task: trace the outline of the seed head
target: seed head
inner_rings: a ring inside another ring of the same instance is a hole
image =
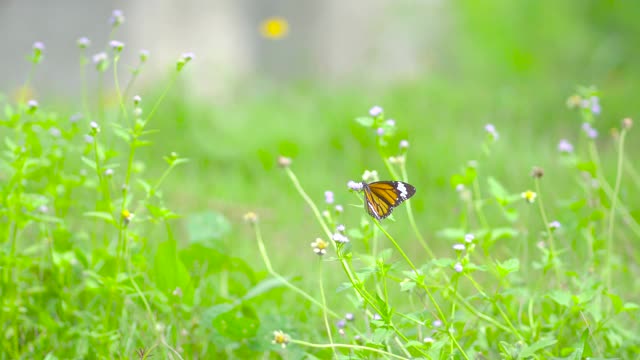
[[[535,166],[537,167],[533,167],[531,174],[532,177],[537,178],[542,178],[544,174],[544,170],[542,168]]]
[[[244,221],[245,221],[252,224],[257,223],[258,219],[258,217],[256,213],[252,212],[247,212],[243,217]]]
[[[282,156],[279,156],[278,159],[278,165],[283,168],[287,168],[291,165],[292,161],[290,158]]]
[[[623,129],[627,129],[626,130],[630,129],[633,125],[633,121],[631,118],[627,117],[622,120],[622,125]]]

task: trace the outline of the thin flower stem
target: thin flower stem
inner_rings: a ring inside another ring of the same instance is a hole
[[[127,123],[128,119],[125,103],[124,105],[124,100],[120,89],[120,85],[118,77],[118,71],[119,55],[115,55],[114,59],[113,70],[114,82],[116,93],[120,107],[121,113]],[[116,117],[116,123],[118,119]]]
[[[331,327],[329,323],[328,316],[326,309],[328,309],[326,301],[326,298],[324,290],[324,286],[323,277],[324,277],[323,272],[324,265],[321,260],[319,263],[319,283],[320,291],[322,302],[323,317],[329,341],[330,344],[334,344],[332,336]],[[335,357],[337,358],[337,353],[334,347],[332,349]]]
[[[177,72],[173,74],[173,75],[164,89],[160,96],[156,101],[149,114],[146,118],[145,123],[149,121],[153,116],[157,110],[159,106],[167,95],[169,91],[178,78],[178,74]]]
[[[317,344],[304,341],[291,339],[290,343],[308,347],[317,348],[344,348],[348,349],[369,351],[375,353],[383,355],[389,357],[397,359],[403,359],[407,360],[411,359],[411,358],[398,355],[382,350],[375,348],[365,346],[348,344]]]
[[[313,304],[317,306],[327,313],[337,318],[341,317],[336,313],[314,298],[306,292],[291,283],[281,275],[274,271],[265,247],[262,237],[259,225],[256,221],[253,226],[255,232],[255,236],[257,241],[259,250],[268,272],[273,276],[278,279],[286,286],[296,292],[309,301]]]
[[[436,258],[434,253],[425,240],[422,234],[419,230],[417,226],[410,201],[409,200],[406,204],[407,211],[410,224],[414,233],[421,245],[427,253],[432,260]],[[401,168],[402,181],[408,182],[408,176],[405,164],[406,162],[406,154],[405,156],[405,161],[401,163]]]
[[[561,278],[559,269],[559,265],[557,265],[555,260],[557,255],[554,239],[553,232],[549,225],[549,221],[546,212],[543,201],[543,197],[540,190],[540,179],[536,177],[534,180],[537,196],[537,200],[540,213],[544,224],[545,230],[549,239],[550,253],[550,260],[556,276],[556,280],[559,282]]]
[[[607,253],[606,257],[607,271],[607,287],[609,291],[612,291],[612,275],[613,271],[611,259],[611,255],[613,251],[613,235],[616,209],[623,173],[624,149],[624,143],[627,131],[626,129],[623,129],[620,135],[618,146],[618,155],[616,179],[614,186],[607,230]]]
[[[488,223],[485,216],[480,202],[482,198],[479,184],[478,180],[476,176],[473,182],[473,191],[472,200],[476,214],[483,228],[488,229],[489,227]]]
[[[378,221],[374,219],[374,222],[376,225],[385,235],[391,242],[412,269],[416,275],[417,280],[421,278],[420,272],[395,240],[382,226]],[[431,293],[428,288],[422,281],[417,281],[417,284],[426,291],[427,294],[437,311],[441,321],[446,325],[447,321],[440,307]]]
[[[589,145],[589,149],[592,160],[596,165],[596,177],[600,186],[601,186],[610,201],[613,201],[613,190],[609,184],[601,171],[600,162],[597,150],[594,143],[592,141]],[[637,237],[640,237],[640,225],[631,214],[627,207],[622,203],[618,203],[616,207],[617,210],[620,214],[627,222],[629,227]]]

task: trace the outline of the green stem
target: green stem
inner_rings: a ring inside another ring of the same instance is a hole
[[[326,298],[324,290],[323,273],[323,264],[320,260],[319,283],[320,287],[320,291],[322,302],[323,317],[329,341],[330,344],[334,344],[332,336],[331,326],[330,326],[326,309],[328,309],[326,301]],[[337,353],[335,349],[336,348],[332,348],[335,358],[337,358]]]
[[[613,251],[613,235],[615,219],[615,215],[621,183],[622,178],[624,154],[624,141],[626,136],[627,130],[623,129],[620,135],[618,146],[618,155],[616,179],[614,186],[607,230],[607,254],[606,258],[607,268],[607,285],[608,291],[612,291],[612,275],[613,271],[611,259],[611,255]]]
[[[540,179],[536,177],[534,179],[537,196],[537,200],[540,213],[544,224],[545,230],[549,239],[550,253],[550,260],[556,276],[556,280],[559,282],[561,278],[559,270],[559,264],[556,264],[555,260],[557,255],[554,239],[553,233],[549,225],[549,220],[547,216],[543,201],[543,197],[540,190]]]
[[[325,312],[337,318],[341,316],[331,310],[304,291],[292,284],[286,279],[274,270],[268,256],[262,237],[259,225],[256,220],[252,225],[254,229],[259,251],[269,274],[278,279],[286,286],[300,295],[312,303],[320,308]]]
[[[413,231],[418,240],[431,259],[435,259],[436,258],[434,253],[425,240],[422,234],[418,229],[412,209],[411,203],[410,201],[405,203],[406,205],[409,221]],[[405,160],[401,163],[401,167],[402,181],[408,182],[408,176],[405,164],[406,164],[406,154],[405,156]]]
[[[361,350],[368,351],[382,355],[392,358],[409,360],[410,358],[405,357],[398,355],[382,350],[375,348],[365,346],[348,344],[317,344],[304,341],[300,340],[290,340],[290,343],[308,347],[317,348],[343,348],[355,350]]]

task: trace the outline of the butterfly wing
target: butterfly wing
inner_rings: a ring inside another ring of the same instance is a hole
[[[365,196],[365,203],[367,212],[373,217],[379,220],[386,218],[391,214],[394,208],[414,195],[416,191],[415,187],[407,183],[399,181],[379,181],[363,185]]]

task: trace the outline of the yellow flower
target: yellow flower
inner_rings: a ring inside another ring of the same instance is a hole
[[[121,211],[121,214],[122,218],[125,225],[128,225],[131,221],[134,215],[134,214],[129,211],[125,209]]]
[[[256,223],[258,218],[256,213],[252,212],[247,212],[243,217],[246,222],[251,223]]]
[[[534,192],[530,190],[528,190],[522,193],[521,194],[522,198],[526,200],[527,202],[532,203],[535,201],[537,194]]]
[[[289,336],[283,332],[279,330],[273,332],[274,338],[272,342],[274,344],[280,344],[284,349],[290,340]]]
[[[310,245],[312,246],[314,251],[317,255],[321,256],[326,254],[326,250],[328,246],[328,243],[324,241],[324,240],[320,238],[316,238],[316,240]]]
[[[280,17],[272,17],[264,20],[261,25],[260,30],[261,34],[266,38],[271,39],[279,39],[286,36],[288,33],[288,22],[284,18]]]

